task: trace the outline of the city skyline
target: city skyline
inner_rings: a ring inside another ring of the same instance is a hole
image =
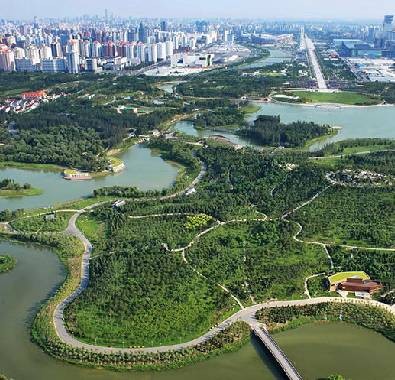
[[[257,0],[245,0],[241,9],[239,0],[220,0],[213,2],[206,0],[201,0],[198,7],[191,7],[189,2],[185,0],[173,0],[169,3],[165,0],[148,1],[142,2],[133,0],[127,3],[119,1],[109,3],[103,0],[89,0],[82,2],[53,3],[47,0],[31,0],[22,7],[17,3],[11,3],[1,0],[2,18],[11,19],[31,19],[35,16],[43,18],[53,18],[76,17],[84,15],[103,15],[106,9],[115,16],[127,17],[174,18],[248,18],[288,20],[294,19],[307,20],[380,20],[383,13],[393,13],[395,7],[392,0],[376,0],[373,10],[371,6],[371,0],[352,0],[345,2],[341,0],[324,1],[300,0],[285,0],[276,4],[264,2]]]

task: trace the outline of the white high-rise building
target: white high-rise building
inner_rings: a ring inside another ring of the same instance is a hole
[[[102,44],[97,41],[94,41],[91,45],[91,55],[89,55],[93,58],[100,58],[102,55]]]
[[[166,44],[165,42],[162,42],[157,44],[157,56],[158,60],[166,60],[167,53]]]
[[[86,40],[82,42],[81,49],[81,54],[83,58],[87,58],[91,57],[91,45],[89,41]]]
[[[38,48],[34,45],[30,45],[26,50],[26,57],[30,59],[31,60],[33,65],[39,64],[40,62],[40,53]]]
[[[69,53],[73,52],[78,54],[78,55],[80,54],[79,41],[74,39],[73,39],[69,41],[68,42],[66,48],[66,52]]]
[[[173,56],[174,52],[174,46],[173,41],[167,41],[166,44],[166,56],[169,57]]]
[[[139,43],[137,46],[137,58],[139,58],[141,63],[145,63],[146,61],[146,45],[142,43]]]
[[[157,49],[157,44],[151,44],[150,46],[149,44],[148,55],[148,61],[152,63],[157,63],[158,58]]]
[[[126,46],[126,56],[128,60],[129,61],[130,61],[136,58],[135,47],[137,46],[133,43],[128,43]]]
[[[15,65],[14,54],[12,50],[5,45],[0,45],[0,71],[5,71],[9,72],[15,70]]]
[[[15,47],[13,51],[14,51],[14,55],[15,59],[20,59],[25,58],[26,54],[25,56],[25,51],[24,49],[19,47]]]
[[[41,46],[39,51],[40,53],[40,58],[41,60],[48,59],[52,59],[52,51],[50,47],[45,45],[44,45],[42,46]]]

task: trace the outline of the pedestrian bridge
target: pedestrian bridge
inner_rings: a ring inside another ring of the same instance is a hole
[[[253,332],[257,338],[261,341],[272,355],[289,380],[301,380],[302,378],[292,363],[278,345],[265,328],[261,327],[261,325],[255,322],[251,327]]]

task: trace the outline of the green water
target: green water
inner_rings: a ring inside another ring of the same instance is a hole
[[[331,374],[341,374],[348,379],[357,380],[395,380],[395,344],[375,332],[358,326],[342,323],[321,323],[306,325],[294,330],[288,331],[275,335],[275,338],[306,380],[310,380],[327,377]]]
[[[34,187],[40,188],[44,191],[42,195],[31,197],[20,197],[12,198],[0,197],[0,210],[8,208],[8,209],[48,207],[58,203],[81,198],[92,194],[93,190],[103,187],[118,185],[131,186],[135,186],[142,190],[155,189],[162,189],[171,186],[175,180],[177,175],[177,168],[169,163],[165,162],[162,158],[152,153],[150,149],[138,145],[129,149],[121,158],[125,163],[126,169],[119,173],[87,181],[65,181],[60,173],[42,170],[27,170],[12,168],[6,168],[0,169],[0,180],[6,178],[11,178],[15,180],[19,183],[29,183]]]
[[[219,135],[223,136],[227,139],[234,144],[244,146],[257,147],[259,146],[246,139],[241,137],[237,135],[231,131],[227,131],[208,129],[196,129],[193,122],[189,121],[178,121],[173,127],[173,129],[179,132],[185,133],[187,135],[202,138],[206,138],[215,135]]]
[[[261,59],[249,64],[245,64],[240,66],[242,68],[261,68],[275,64],[286,62],[291,60],[293,55],[289,52],[283,50],[275,49],[268,49],[270,53],[270,56]]]
[[[331,126],[341,126],[338,134],[326,140],[312,145],[310,149],[313,151],[318,150],[328,143],[353,138],[395,138],[395,106],[352,107],[324,106],[315,107],[311,106],[292,105],[277,103],[266,103],[260,105],[261,107],[259,111],[249,116],[247,121],[251,123],[256,119],[258,115],[280,115],[282,122],[288,123],[299,120],[315,122],[319,124],[327,124]],[[224,132],[220,132],[208,129],[202,130],[194,129],[193,122],[182,121],[175,124],[174,129],[192,136],[203,137],[208,137],[215,134],[220,134],[224,136],[234,143],[239,145],[256,147],[256,145],[236,135],[231,131]]]
[[[249,121],[253,121],[257,116],[262,114],[273,115],[280,115],[283,122],[287,123],[299,120],[315,122],[321,124],[328,124],[332,126],[340,126],[342,128],[337,135],[323,142],[315,144],[310,149],[317,150],[327,143],[352,138],[395,138],[395,106],[350,107],[326,106],[322,105],[317,107],[311,106],[292,105],[275,103],[268,103],[262,105],[260,110],[249,117]]]

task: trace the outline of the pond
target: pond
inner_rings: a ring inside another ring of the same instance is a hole
[[[119,173],[86,181],[66,181],[61,174],[62,173],[42,170],[28,170],[13,168],[4,168],[0,169],[0,179],[9,178],[13,179],[18,183],[29,183],[34,187],[40,188],[44,191],[42,195],[30,197],[18,197],[12,198],[4,197],[0,197],[0,210],[24,208],[26,209],[52,206],[55,204],[80,198],[91,195],[94,190],[103,187],[119,185],[120,186],[135,186],[142,190],[157,189],[159,190],[171,186],[174,182],[177,176],[178,171],[176,166],[164,161],[161,157],[155,154],[148,148],[141,145],[137,145],[132,147],[120,157],[125,163],[126,169]]]

